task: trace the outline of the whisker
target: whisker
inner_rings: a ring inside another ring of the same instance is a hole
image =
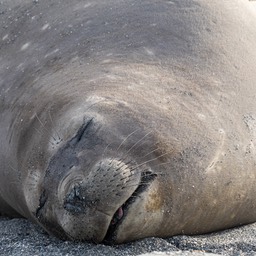
[[[140,182],[137,184],[130,184],[125,186],[125,188],[136,187],[138,187],[140,185],[147,185],[151,183],[148,182]]]
[[[145,164],[156,160],[159,159],[159,158],[164,156],[172,152],[173,152],[173,150],[168,152],[167,152],[157,157],[144,162],[134,167],[135,168],[137,168]]]
[[[151,151],[145,155],[139,158],[143,158],[151,154],[159,149],[159,147],[157,147],[157,148]]]
[[[42,136],[43,134],[40,130],[34,127],[32,128],[35,130]],[[52,146],[55,145],[50,139],[49,142]]]
[[[143,141],[144,137],[145,138],[153,132],[151,131],[149,132],[145,135],[139,140],[126,152],[127,154],[135,147],[142,141]]]
[[[16,172],[19,170],[17,169],[16,169],[12,166],[9,164],[8,165],[9,167]]]
[[[118,151],[125,142],[125,140],[126,142],[129,137],[130,137],[140,129],[136,129],[136,130],[132,132],[123,140],[119,146],[116,151]]]
[[[130,153],[132,149],[133,149],[142,141],[149,135],[153,132],[151,131],[149,132],[145,135],[139,140],[128,150],[124,156],[122,156],[123,160],[125,160],[129,153],[129,151]]]
[[[172,161],[168,161],[168,162],[161,163],[154,166],[153,165],[154,168],[159,166],[172,163]]]
[[[105,156],[106,151],[108,148],[112,143],[109,143],[105,148],[103,151],[102,156],[103,159]]]
[[[43,128],[47,133],[51,134],[49,130],[48,129],[47,130],[45,126],[39,118],[36,112],[35,115],[39,122]],[[53,141],[57,141],[57,140],[52,134],[51,137],[55,140]]]
[[[54,125],[52,117],[50,113],[50,110],[48,113],[50,120],[52,124],[52,127],[54,127]],[[59,134],[55,128],[54,131],[58,137],[59,141],[63,141],[62,140]]]

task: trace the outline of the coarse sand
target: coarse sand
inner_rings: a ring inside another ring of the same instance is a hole
[[[0,217],[0,255],[25,255],[42,256],[40,255],[54,256],[65,255],[63,256],[89,255],[97,256],[102,255],[115,255],[122,256],[126,255],[161,256],[169,255],[172,256],[184,255],[189,256],[201,256],[205,255],[209,256],[218,254],[225,255],[256,255],[256,223],[237,228],[200,236],[176,236],[168,239],[154,238],[149,238],[134,242],[116,246],[98,245],[82,242],[81,243],[68,241],[62,241],[52,236],[50,236],[38,226],[24,219],[11,219]]]

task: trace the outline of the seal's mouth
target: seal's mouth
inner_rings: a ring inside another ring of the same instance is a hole
[[[142,173],[142,174],[140,183],[136,190],[133,193],[126,201],[125,203],[118,208],[113,217],[111,221],[107,232],[105,237],[103,241],[103,243],[108,244],[110,245],[115,243],[118,228],[122,223],[127,215],[129,210],[129,207],[135,202],[139,195],[143,193],[146,190],[156,177],[157,175],[149,171],[146,171]]]

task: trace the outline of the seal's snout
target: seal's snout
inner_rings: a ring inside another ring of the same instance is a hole
[[[106,158],[96,163],[89,173],[78,180],[72,175],[67,179],[66,177],[64,186],[66,191],[63,199],[61,199],[63,206],[59,213],[63,216],[57,219],[63,220],[60,224],[66,233],[71,239],[86,240],[92,241],[97,243],[103,241],[107,236],[109,241],[110,239],[123,218],[125,218],[126,202],[133,197],[135,191],[140,187],[142,179],[142,173],[133,165],[114,158]]]
[[[140,183],[140,179],[141,173],[127,164],[117,159],[104,159],[96,164],[88,175],[78,182],[72,185],[64,200],[64,208],[72,214],[85,214],[90,209],[98,210],[108,215],[113,215],[113,211],[115,212],[122,204],[126,198],[129,198]],[[112,202],[107,204],[106,202]]]

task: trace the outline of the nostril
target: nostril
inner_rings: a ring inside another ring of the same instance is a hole
[[[67,195],[64,201],[64,209],[74,214],[80,214],[85,213],[87,209],[92,208],[97,202],[97,200],[96,199],[92,200],[88,199],[90,198],[86,196],[85,192],[81,186],[82,185],[75,185]]]

